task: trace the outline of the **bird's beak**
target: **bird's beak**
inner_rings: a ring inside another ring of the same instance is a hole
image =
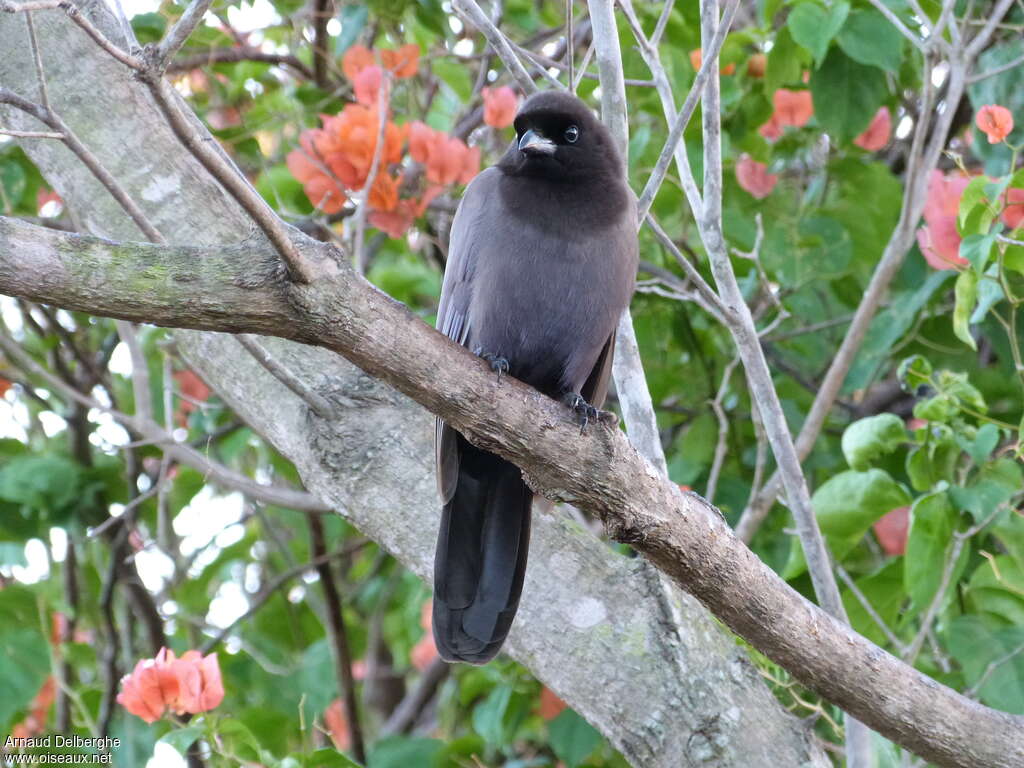
[[[529,155],[550,155],[554,153],[556,149],[555,143],[531,129],[526,131],[522,136],[518,144],[518,149],[523,152]]]

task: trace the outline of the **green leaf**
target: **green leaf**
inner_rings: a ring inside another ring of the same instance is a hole
[[[964,228],[969,217],[981,206],[988,208],[988,202],[985,196],[985,188],[989,179],[985,176],[975,176],[964,189],[964,193],[956,210],[956,226],[963,233],[967,233]]]
[[[166,30],[167,22],[163,15],[156,13],[143,13],[131,16],[131,26],[139,43],[143,45],[150,43],[157,42],[162,39]]]
[[[583,718],[571,709],[564,709],[548,726],[551,746],[557,757],[570,768],[578,767],[590,755],[601,741],[600,734]]]
[[[881,455],[889,453],[907,440],[907,432],[902,420],[893,414],[884,413],[856,421],[846,428],[842,437],[842,449],[848,463],[854,469],[860,471],[868,469],[872,460]]]
[[[972,688],[984,680],[978,692],[980,700],[986,705],[1015,714],[1024,714],[1024,654],[1016,653],[1024,643],[1024,627],[999,628],[997,624],[983,617],[971,615],[957,617],[950,625],[944,634],[945,645],[962,669],[966,685]],[[990,664],[997,665],[990,671]]]
[[[1024,571],[1016,560],[1008,555],[997,555],[986,558],[976,569],[972,575],[966,593],[967,604],[976,612],[1004,627],[1008,626],[1019,627],[1024,626]]]
[[[442,58],[438,58],[431,61],[431,69],[434,74],[447,84],[462,102],[468,102],[472,97],[473,85],[469,70],[465,67],[454,61]]]
[[[850,13],[838,37],[837,43],[849,57],[862,64],[876,67],[894,73],[898,72],[902,56],[902,36],[895,26],[875,10],[859,10]]]
[[[976,272],[968,269],[959,274],[955,286],[955,306],[953,316],[953,329],[956,336],[973,350],[977,349],[976,343],[970,333],[969,326],[969,319],[974,309],[977,296],[978,277]]]
[[[912,501],[907,490],[884,471],[876,468],[863,472],[852,470],[835,475],[818,488],[812,498],[812,504],[820,527],[834,556],[839,560],[857,545],[874,522],[893,509],[909,505]],[[798,539],[794,537],[790,556],[782,577],[789,580],[801,574],[806,568],[806,561]]]
[[[931,601],[939,587],[956,520],[956,514],[945,491],[919,497],[911,508],[907,547],[904,559],[904,587],[918,610],[925,608]]]
[[[933,371],[933,367],[930,362],[919,353],[901,360],[897,372],[897,376],[903,390],[909,392],[916,392],[919,387],[928,385]]]
[[[429,766],[433,764],[436,756],[444,749],[444,742],[437,739],[397,736],[378,741],[373,747],[368,757],[367,764],[368,768],[408,768],[412,766]]]
[[[193,743],[203,737],[205,730],[203,727],[196,725],[191,725],[173,729],[159,739],[158,743],[164,743],[169,745],[173,748],[180,754],[184,756]]]
[[[340,57],[354,44],[365,26],[368,16],[368,9],[366,5],[358,3],[343,5],[338,15],[338,19],[341,24],[341,30],[334,42],[335,55]]]
[[[816,117],[825,130],[841,143],[848,142],[864,131],[882,103],[887,92],[885,74],[879,69],[856,62],[837,48],[832,48],[819,69],[812,73],[810,83]]]
[[[887,626],[892,627],[896,625],[905,596],[903,585],[903,563],[901,558],[892,558],[881,569],[874,573],[856,580],[855,584],[875,612]],[[851,626],[858,632],[877,644],[884,646],[887,641],[884,633],[853,592],[845,588],[842,593],[842,598]]]
[[[988,263],[996,237],[996,232],[987,234],[970,234],[962,239],[959,250],[960,257],[969,261],[972,265],[977,275],[983,274]]]
[[[976,463],[980,465],[985,463],[998,442],[1000,434],[999,428],[995,425],[990,423],[986,423],[979,428],[973,440],[968,442],[965,446],[966,451]]]
[[[773,93],[779,88],[792,83],[799,82],[801,75],[801,54],[787,26],[778,31],[771,51],[767,54],[766,71],[764,81],[765,91],[770,102]]]
[[[492,689],[486,699],[474,708],[472,716],[473,729],[489,744],[504,744],[505,731],[504,722],[505,716],[513,691],[512,685],[502,684]]]
[[[10,732],[9,726],[14,715],[25,708],[39,691],[50,671],[49,645],[41,629],[41,617],[35,593],[27,588],[13,583],[0,591],[0,678],[4,684],[4,692],[0,699],[0,728]]]
[[[961,509],[970,512],[976,522],[981,522],[991,515],[997,507],[1007,501],[1024,486],[1024,471],[1018,463],[1011,459],[1004,457],[983,467],[969,486],[950,488],[950,495],[955,504]]]
[[[0,472],[0,499],[16,503],[53,517],[57,514],[66,511],[80,496],[81,469],[76,463],[59,455],[37,454],[17,457],[6,462]]]
[[[795,41],[809,50],[814,58],[815,66],[820,66],[831,42],[846,20],[849,9],[848,2],[836,2],[828,10],[812,2],[805,2],[798,5],[791,11],[787,20],[787,25]]]

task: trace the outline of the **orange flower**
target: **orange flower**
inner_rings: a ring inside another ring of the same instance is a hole
[[[748,154],[743,154],[736,163],[736,177],[741,187],[755,198],[762,199],[768,196],[777,184],[778,175],[767,173],[767,166],[750,158]]]
[[[511,125],[514,119],[517,107],[517,98],[513,90],[506,85],[495,89],[483,88],[482,92],[484,108],[484,123],[496,128],[503,128]]]
[[[426,166],[426,173],[428,180],[436,184],[468,183],[479,170],[480,153],[478,148],[470,148],[461,140],[431,128],[418,121],[409,125],[409,153],[414,160]]]
[[[402,237],[411,226],[414,220],[423,214],[431,201],[443,191],[443,187],[436,185],[429,185],[419,201],[414,198],[408,198],[399,200],[396,207],[393,211],[386,212],[373,210],[369,213],[368,219],[369,223],[394,238]],[[430,603],[428,601],[426,610],[428,611],[426,628],[430,629],[429,618]]]
[[[398,50],[380,50],[382,64],[397,78],[408,78],[413,76],[417,73],[420,50],[418,45],[412,43],[401,46]]]
[[[180,714],[194,714],[212,709],[220,704],[225,696],[216,654],[211,654],[204,658],[199,651],[191,650],[177,660],[173,652],[164,647],[154,659],[139,660],[131,674],[124,677],[117,701],[129,711],[149,723],[155,722],[168,710]]]
[[[956,224],[959,201],[969,181],[965,176],[957,175],[946,177],[941,171],[933,170],[929,180],[928,195],[926,200],[924,214],[925,225],[917,231],[917,238],[920,249],[928,264],[939,271],[966,265],[967,261],[959,256],[959,248],[961,240]]]
[[[420,622],[426,634],[414,647],[410,654],[410,660],[414,668],[421,671],[425,669],[438,657],[438,652],[434,641],[432,629],[432,601],[427,601],[421,610]]]
[[[0,398],[3,398],[7,391],[13,387],[13,383],[5,378],[0,377]]]
[[[191,370],[176,371],[172,376],[183,397],[178,399],[178,405],[175,413],[176,421],[183,427],[187,426],[188,415],[198,408],[197,403],[206,402],[211,394],[210,388]]]
[[[747,76],[754,78],[759,78],[763,77],[766,71],[766,56],[762,53],[753,54],[748,60],[747,65]]]
[[[539,713],[543,720],[551,721],[567,708],[567,704],[561,699],[550,689],[544,685],[541,690],[539,706]]]
[[[1007,108],[997,105],[985,105],[978,110],[975,120],[977,126],[987,137],[990,144],[1001,143],[1012,132],[1014,125],[1013,116]]]
[[[888,144],[891,134],[891,118],[888,108],[882,107],[878,111],[865,131],[854,139],[854,144],[870,152],[876,152]]]
[[[394,210],[398,204],[398,183],[393,177],[386,173],[378,173],[370,192],[368,201],[371,208],[383,212],[389,212]]]
[[[691,50],[689,56],[691,64],[695,70],[699,70],[702,65],[702,48]],[[720,66],[720,74],[727,75],[731,75],[735,73],[736,67],[734,63],[725,64]]]
[[[890,511],[872,525],[879,543],[887,555],[905,555],[909,525],[909,506],[904,506]]]
[[[436,132],[427,125],[420,121],[416,121],[408,125],[409,143],[409,153],[413,160],[422,164],[426,164],[429,154],[429,147],[434,138]]]
[[[1007,204],[1002,214],[1002,219],[1006,226],[1012,230],[1024,226],[1024,189],[1015,188],[1007,191]]]
[[[340,698],[335,698],[323,713],[324,722],[334,743],[336,749],[343,752],[348,750],[351,746],[351,738],[346,718],[344,705]]]
[[[346,77],[350,82],[354,82],[359,73],[365,68],[376,64],[373,53],[365,46],[357,44],[350,47],[343,56],[342,67],[344,73]]]
[[[802,127],[809,121],[813,114],[813,105],[811,93],[807,90],[795,91],[784,89],[777,89],[774,95],[773,100],[775,112],[773,117],[777,118],[780,125],[785,126]]]

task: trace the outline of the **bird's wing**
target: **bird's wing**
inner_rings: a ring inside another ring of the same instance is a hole
[[[490,167],[478,175],[468,186],[458,208],[452,225],[448,255],[437,316],[437,329],[461,345],[466,344],[471,324],[469,309],[472,297],[472,283],[477,261],[477,249],[483,238],[487,237],[487,223],[481,216],[488,199],[497,194],[496,186],[500,170]],[[457,484],[460,454],[455,431],[438,418],[436,422],[435,439],[438,485],[443,504],[449,502]]]

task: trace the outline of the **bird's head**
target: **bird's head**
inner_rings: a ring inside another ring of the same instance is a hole
[[[623,172],[619,156],[610,135],[588,107],[578,98],[566,92],[550,91],[533,95],[523,103],[514,121],[516,138],[497,166],[508,175],[540,177],[555,181],[599,180],[608,178],[621,179]]]

